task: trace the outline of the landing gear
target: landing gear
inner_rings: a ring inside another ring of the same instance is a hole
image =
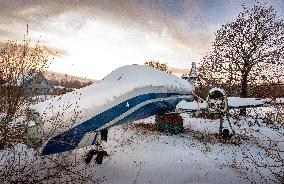
[[[85,158],[85,163],[88,164],[90,163],[94,155],[96,155],[95,162],[97,164],[102,164],[103,158],[106,156],[108,156],[107,152],[103,150],[101,140],[107,141],[107,138],[108,130],[106,129],[103,130],[97,133],[95,140],[95,149],[90,150],[86,155]]]
[[[222,137],[224,139],[229,139],[236,134],[235,133],[235,132],[233,128],[232,127],[231,123],[227,114],[225,114],[220,118],[220,122],[219,133]],[[230,133],[229,129],[223,129],[223,126],[224,118],[226,118],[229,124],[230,128],[232,131],[232,133]]]
[[[98,164],[102,164],[103,158],[106,156],[108,156],[107,152],[103,150],[101,152],[100,150],[97,154],[97,157],[95,159],[95,163]]]
[[[95,150],[92,150],[88,152],[85,158],[85,163],[88,164],[90,163],[94,155],[97,155],[95,159],[95,163],[98,164],[102,164],[103,158],[106,156],[108,156],[107,152],[103,150],[99,151]]]
[[[228,129],[224,129],[222,133],[223,140],[224,139],[229,139],[231,137],[230,132]]]
[[[100,134],[101,132],[101,139],[106,142],[107,142],[108,133],[108,129],[105,129],[101,130]]]

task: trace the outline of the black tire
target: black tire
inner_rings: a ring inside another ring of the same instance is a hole
[[[108,129],[104,129],[102,130],[101,131],[101,139],[106,142],[107,142],[108,133]]]
[[[90,151],[86,154],[85,159],[84,158],[86,164],[89,164],[91,161],[93,157],[97,152],[98,151],[92,150]]]
[[[230,137],[230,131],[228,129],[224,129],[222,133],[223,138],[225,139],[229,139]]]
[[[102,164],[103,159],[105,156],[109,156],[108,155],[106,151],[99,151],[95,160],[96,160],[96,164]]]

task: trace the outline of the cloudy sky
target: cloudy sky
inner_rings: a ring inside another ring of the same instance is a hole
[[[146,61],[153,60],[158,60],[165,63],[174,68],[189,68],[193,61],[198,62],[209,50],[214,37],[214,33],[223,23],[234,20],[242,8],[241,4],[245,3],[250,7],[255,0],[111,0],[33,0],[0,0],[0,42],[8,39],[17,40],[22,40],[26,31],[26,25],[29,24],[29,36],[32,41],[39,41],[52,53],[58,51],[49,70],[95,79],[100,79],[116,68],[128,64],[142,64]],[[269,4],[274,6],[280,16],[284,15],[284,0],[264,0]]]

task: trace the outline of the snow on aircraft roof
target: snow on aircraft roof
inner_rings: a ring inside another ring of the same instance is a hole
[[[97,83],[77,90],[73,92],[65,94],[35,105],[30,108],[35,109],[41,116],[41,120],[46,124],[47,120],[51,122],[56,115],[63,122],[68,122],[72,121],[76,123],[71,126],[78,124],[87,120],[100,110],[98,108],[110,103],[116,98],[121,96],[138,88],[146,87],[147,86],[156,87],[162,86],[178,92],[191,93],[195,88],[185,80],[171,74],[143,65],[127,65],[117,69],[112,72],[103,79]],[[75,119],[76,112],[80,112],[79,118]]]
[[[232,97],[231,97],[228,97],[228,106],[232,108],[237,107],[256,106],[271,102],[271,99],[267,99],[251,98]],[[188,102],[184,100],[178,103],[176,107],[178,109],[192,109],[194,110],[199,109],[203,109],[207,108],[207,102],[199,103],[195,102],[197,101]],[[280,103],[283,101],[284,101],[283,99],[276,99],[276,102]],[[218,89],[217,91],[219,91]]]
[[[177,104],[176,109],[190,109],[194,110],[203,109],[207,108],[207,103],[203,102],[205,103],[199,103],[196,101],[188,102],[184,100],[181,101]]]
[[[212,88],[209,92],[209,94],[214,93],[212,92],[218,91],[222,93],[222,94],[226,94],[225,90],[217,87]]]
[[[261,105],[265,104],[265,100],[263,99],[253,98],[249,98],[233,97],[229,97],[228,99],[228,103],[230,107],[234,107],[247,106],[254,106]]]

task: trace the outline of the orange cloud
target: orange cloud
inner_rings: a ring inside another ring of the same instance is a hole
[[[190,70],[190,68],[186,69],[187,68],[178,68],[174,67],[170,67],[167,69],[177,75],[180,75],[181,77],[181,75],[189,72]]]
[[[20,39],[25,32],[25,25],[29,24],[31,31],[37,31],[35,30],[52,32],[57,31],[64,35],[80,29],[85,23],[87,19],[103,20],[123,27],[137,29],[150,33],[154,33],[176,41],[176,42],[192,49],[196,49],[196,47],[200,50],[208,47],[207,39],[208,37],[204,31],[199,34],[195,32],[190,34],[187,29],[187,24],[192,24],[193,21],[187,22],[175,19],[161,10],[154,6],[148,6],[129,0],[122,0],[110,1],[106,0],[102,1],[96,0],[85,0],[79,1],[75,0],[41,1],[30,0],[22,1],[10,0],[12,1],[2,2],[0,4],[0,20],[6,27],[10,27],[9,31],[19,35]],[[191,0],[183,2],[189,18],[188,20],[196,19],[200,14],[201,9],[199,3],[196,1]],[[59,25],[54,25],[51,23],[65,12],[70,12],[68,17],[63,17],[64,21]],[[11,21],[17,24],[23,29],[15,29],[15,25],[10,25]],[[5,35],[9,38],[7,33],[0,32],[0,35]],[[165,29],[168,31],[164,34]],[[213,33],[211,31],[208,35]]]

